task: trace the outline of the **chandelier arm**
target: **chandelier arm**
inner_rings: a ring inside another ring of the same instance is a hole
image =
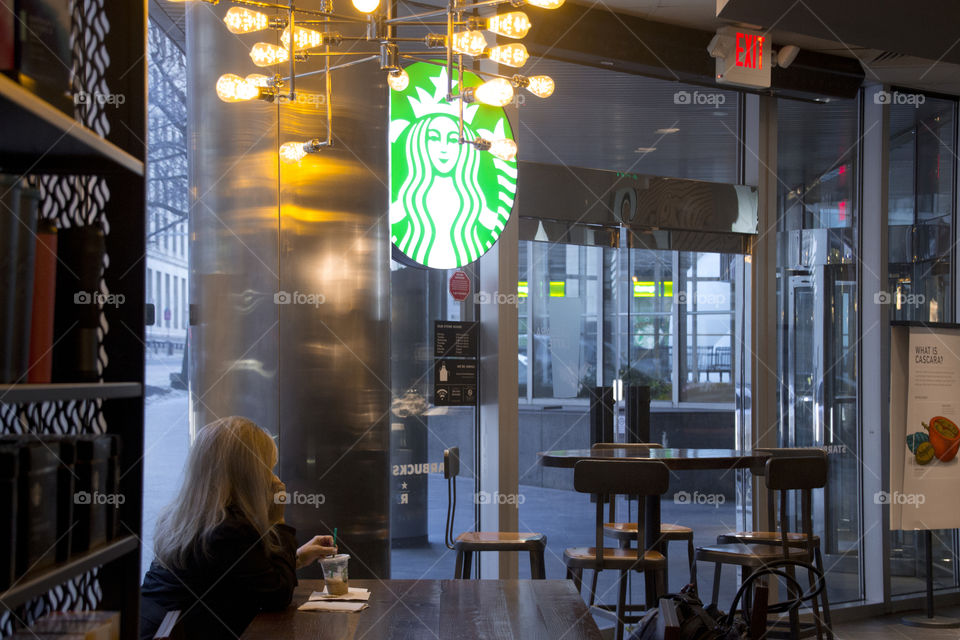
[[[319,17],[325,17],[334,18],[338,21],[356,23],[361,23],[365,24],[369,21],[366,19],[330,12],[326,12],[317,10],[301,8],[296,8],[297,12],[311,15]],[[238,0],[230,0],[234,2]]]
[[[456,8],[457,11],[469,11],[485,7],[496,6],[510,2],[510,0],[481,0],[483,1],[462,5],[458,5]]]
[[[302,19],[298,21],[298,25],[305,25],[320,26],[328,24],[345,23],[353,24],[364,21],[351,17],[337,16],[335,17],[331,14],[330,18],[323,20],[304,20]],[[297,9],[296,12],[302,12],[302,9]]]
[[[421,18],[433,17],[447,14],[449,9],[438,9],[430,11],[399,17],[392,18],[385,21],[386,24],[396,24],[408,21],[415,21]]]
[[[333,108],[332,101],[332,81],[330,72],[331,68],[330,59],[330,47],[328,43],[326,47],[327,56],[324,60],[325,85],[326,99],[327,130],[326,145],[331,147],[332,143],[332,112]]]
[[[456,0],[448,0],[447,22],[446,53],[447,89],[447,100],[450,100],[452,95],[452,78],[453,56],[452,44],[453,30],[453,21],[460,18],[459,13],[455,16],[453,10],[455,6]],[[458,77],[458,89],[462,82]]]
[[[464,139],[464,100],[459,100],[459,115],[458,113],[459,126],[458,137],[462,146]],[[457,57],[458,75],[458,93],[463,93],[463,75],[464,71],[463,64],[463,55],[459,54]]]
[[[344,52],[340,51],[316,52],[312,51],[306,51],[304,52],[299,52],[299,55],[308,57],[324,57],[347,56],[367,56],[364,60],[370,59],[379,56],[368,51],[355,52],[353,51]],[[307,74],[301,73],[297,77],[303,77]]]
[[[429,55],[433,52],[425,51],[427,52],[411,52],[407,53],[401,52],[399,57],[417,62],[422,62],[439,66],[444,66],[446,64],[425,58],[420,57],[416,54],[423,55]],[[482,77],[497,78],[505,79],[512,82],[514,77],[476,69],[471,69],[470,72]],[[452,96],[455,98],[458,96]]]
[[[289,0],[289,5],[288,10],[289,14],[288,19],[288,25],[290,36],[288,44],[289,50],[289,69],[290,81],[289,98],[292,102],[296,100],[296,73],[295,69],[296,57],[295,43],[296,39],[295,10],[295,5],[294,0]]]
[[[234,4],[262,8],[284,10],[288,10],[289,6],[287,5],[269,2],[265,2],[258,0],[229,0]]]
[[[339,69],[348,67],[364,63],[373,60],[379,61],[379,55],[370,55],[370,56],[330,66],[328,71],[333,71]],[[313,71],[306,72],[298,74],[298,78],[302,78],[320,75],[328,72],[325,66],[324,68]],[[284,81],[289,81],[289,78],[283,78]]]
[[[408,21],[405,17],[403,20],[391,21],[390,26],[412,26],[416,27],[433,26],[447,26],[447,21]],[[465,26],[470,23],[467,21],[454,21],[454,26]]]
[[[448,14],[451,12],[458,12],[509,3],[512,0],[481,0],[483,1],[462,5],[452,5],[445,9],[438,9],[390,19],[385,22],[388,24],[397,24],[406,21],[414,21],[420,18],[425,18]]]

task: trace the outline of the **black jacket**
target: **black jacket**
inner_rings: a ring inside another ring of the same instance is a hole
[[[198,542],[190,554],[191,558],[186,567],[162,567],[155,559],[144,578],[141,594],[140,640],[151,640],[167,611],[180,610],[183,616],[181,624],[187,638],[200,638],[204,640],[237,639],[260,610],[279,610],[289,606],[296,583],[296,550],[295,529],[280,523],[274,527],[282,547],[280,554],[270,555],[255,528],[237,512],[231,512],[227,519],[210,534],[207,554],[202,553]]]

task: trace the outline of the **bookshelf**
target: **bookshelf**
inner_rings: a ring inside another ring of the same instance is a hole
[[[100,381],[96,383],[0,384],[0,433],[19,433],[26,424],[31,430],[47,433],[106,433],[120,435],[120,492],[126,497],[119,510],[118,537],[38,573],[22,577],[0,595],[0,639],[48,611],[97,608],[121,611],[121,638],[138,638],[139,616],[140,547],[143,485],[145,265],[145,181],[147,86],[146,64],[147,0],[121,2],[74,3],[73,28],[78,37],[74,49],[74,91],[122,93],[123,104],[88,104],[78,107],[74,117],[60,111],[7,76],[0,75],[0,172],[25,176],[45,194],[40,204],[40,218],[53,220],[59,228],[96,224],[104,226],[107,261],[102,283],[111,293],[124,294],[125,304],[104,306],[100,311]]]

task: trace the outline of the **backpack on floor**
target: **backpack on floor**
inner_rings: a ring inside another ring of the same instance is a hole
[[[744,594],[761,576],[776,576],[783,579],[790,590],[800,595],[768,607],[766,613],[783,613],[798,608],[802,602],[819,596],[825,587],[824,576],[816,567],[808,563],[791,560],[782,560],[769,564],[750,575],[739,588],[731,604],[730,613],[726,615],[714,605],[704,606],[695,594],[694,585],[687,585],[680,593],[663,595],[661,600],[665,599],[673,601],[679,627],[678,640],[748,640],[750,636],[748,620],[751,616],[748,610],[745,615],[738,612],[738,606]],[[629,640],[664,640],[660,628],[660,607],[650,611],[644,616]],[[817,578],[815,584],[806,593],[796,579],[786,569],[803,568]]]

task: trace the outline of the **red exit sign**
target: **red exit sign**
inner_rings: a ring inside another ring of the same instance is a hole
[[[770,86],[770,59],[769,42],[764,33],[735,27],[724,27],[718,30],[708,49],[710,55],[716,58],[716,79],[718,83],[755,88],[766,88]]]
[[[747,33],[737,32],[735,38],[735,66],[759,70],[763,70],[764,60],[764,43],[765,39],[764,36]]]

